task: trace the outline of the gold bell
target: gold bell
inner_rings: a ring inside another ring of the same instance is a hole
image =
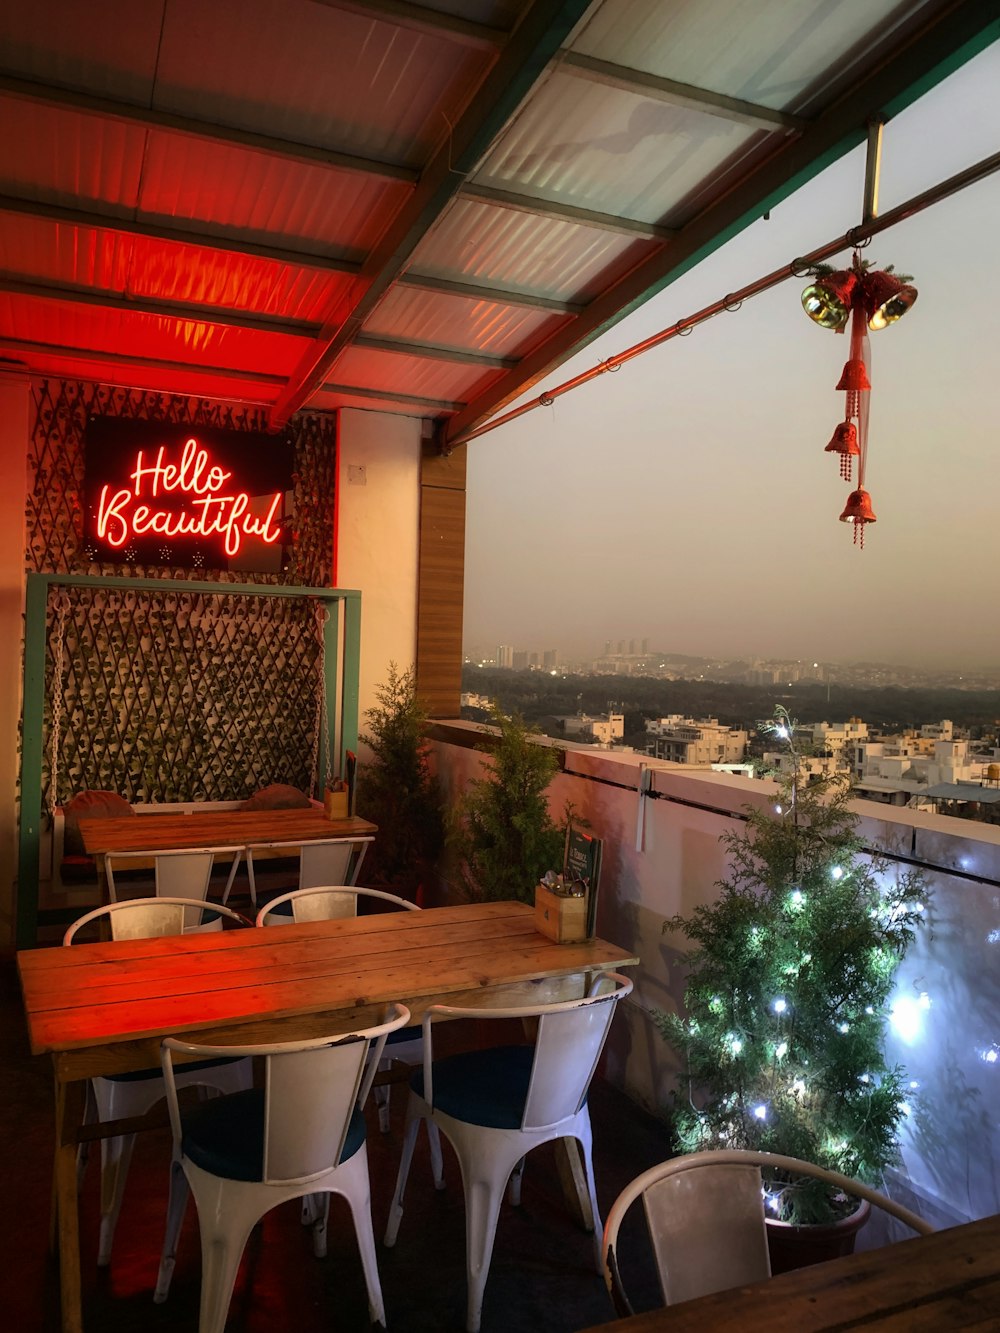
[[[917,288],[903,282],[893,274],[882,270],[866,272],[862,285],[865,311],[869,329],[878,331],[901,318],[911,307],[917,298]]]
[[[852,461],[853,456],[859,456],[861,452],[855,424],[851,421],[844,421],[838,425],[829,443],[824,450],[828,452],[834,452],[840,455],[840,474],[844,479],[849,481],[851,477]]]
[[[840,518],[841,522],[853,522],[854,527],[853,540],[863,548],[864,542],[864,525],[877,521],[871,506],[871,498],[868,492],[860,488],[851,492]]]
[[[817,278],[803,290],[801,300],[804,310],[812,319],[823,327],[842,333],[848,321],[854,292],[857,285],[857,275],[851,270],[841,270]]]

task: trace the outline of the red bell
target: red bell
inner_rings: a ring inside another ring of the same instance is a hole
[[[849,392],[857,392],[871,389],[871,385],[863,359],[852,359],[845,363],[840,380],[836,386],[837,390],[845,390]]]
[[[852,457],[859,456],[861,452],[855,424],[851,421],[845,421],[838,425],[829,443],[824,450],[828,452],[834,452],[840,455],[840,474],[846,480],[851,480]]]
[[[903,283],[895,274],[882,270],[868,270],[862,281],[862,296],[867,323],[870,329],[877,331],[902,317],[917,299],[917,289],[911,285]]]
[[[857,274],[852,270],[840,270],[818,277],[802,291],[801,301],[804,309],[812,319],[823,327],[843,332],[848,320],[857,283]]]
[[[860,488],[851,492],[840,518],[842,522],[853,522],[854,526],[853,538],[855,543],[860,545],[863,550],[864,543],[864,524],[873,523],[877,521],[871,506],[871,498],[868,492]]]

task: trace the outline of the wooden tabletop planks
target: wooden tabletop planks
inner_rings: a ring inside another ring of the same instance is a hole
[[[228,845],[246,846],[275,842],[294,843],[332,838],[369,836],[377,833],[377,825],[359,818],[328,819],[322,810],[312,807],[308,809],[149,814],[109,818],[80,818],[79,825],[86,853],[91,856],[117,852],[141,852]]]
[[[870,1329],[885,1333],[942,1333],[962,1329],[996,1330],[1000,1325],[1000,1219],[998,1215],[953,1228],[780,1275],[768,1281],[682,1303],[601,1326],[601,1333],[718,1333],[816,1333]]]
[[[636,961],[626,951],[598,940],[560,946],[534,932],[532,910],[523,904],[473,904],[424,912],[383,914],[329,922],[28,951],[18,955],[32,1047],[36,1053],[80,1050],[252,1020],[275,1019],[361,1008],[386,1001],[454,995]]]

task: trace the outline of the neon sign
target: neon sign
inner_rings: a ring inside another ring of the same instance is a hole
[[[246,512],[252,500],[248,494],[226,486],[233,474],[209,462],[209,455],[193,436],[185,442],[179,466],[165,462],[165,447],[159,448],[155,463],[146,466],[140,449],[131,476],[133,487],[112,491],[107,483],[101,489],[96,522],[96,535],[117,549],[125,546],[130,536],[161,535],[166,537],[222,535],[225,553],[231,558],[238,554],[243,536],[255,536],[268,545],[280,541],[283,528],[274,520],[284,496],[276,492],[263,519]],[[191,497],[180,511],[139,503],[146,496],[156,499],[161,492]]]
[[[291,483],[291,449],[282,439],[261,434],[109,418],[93,418],[86,433],[87,464],[85,540],[91,559],[142,564],[168,564],[209,569],[280,570],[291,527],[286,509]]]

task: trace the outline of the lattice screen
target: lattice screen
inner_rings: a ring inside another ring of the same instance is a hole
[[[164,579],[162,593],[71,588],[54,592],[49,603],[46,687],[45,805],[88,787],[115,790],[131,801],[239,799],[270,782],[287,782],[308,791],[316,766],[316,709],[323,665],[313,603],[294,598],[191,594],[179,586],[187,571],[89,564],[82,543],[83,433],[89,413],[97,413],[259,431],[265,424],[259,410],[85,383],[43,380],[35,383],[26,562],[29,570]],[[328,586],[331,578],[336,442],[334,419],[316,416],[296,419],[288,430],[295,449],[293,547],[288,565],[279,577],[199,570],[200,581]]]

